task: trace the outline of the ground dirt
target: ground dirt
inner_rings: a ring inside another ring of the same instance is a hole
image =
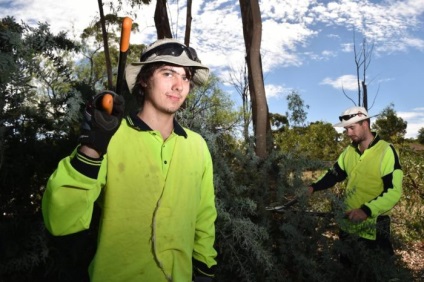
[[[424,145],[417,143],[412,143],[414,144],[410,144],[411,149],[413,149],[419,151],[423,151],[424,149]]]
[[[414,274],[415,281],[424,281],[424,240],[419,242],[414,242],[409,245],[407,250],[403,249],[399,250],[396,250],[396,254],[401,256],[403,260],[408,267]]]

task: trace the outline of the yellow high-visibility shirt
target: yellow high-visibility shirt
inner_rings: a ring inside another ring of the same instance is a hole
[[[186,282],[192,280],[192,259],[202,262],[208,267],[216,265],[216,252],[214,248],[216,211],[213,181],[213,167],[211,157],[205,141],[200,135],[175,123],[174,132],[164,141],[158,131],[149,130],[145,123],[134,116],[122,121],[121,125],[110,141],[104,159],[98,161],[85,157],[76,150],[60,162],[57,169],[49,179],[42,203],[43,216],[47,229],[54,235],[60,236],[77,232],[89,228],[94,204],[96,200],[103,210],[100,220],[97,251],[89,269],[91,281],[177,281]],[[91,178],[76,170],[72,163],[74,158],[88,166],[95,167],[99,170],[97,179]]]

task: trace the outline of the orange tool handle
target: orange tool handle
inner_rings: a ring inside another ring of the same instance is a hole
[[[112,114],[113,106],[113,95],[108,93],[102,97],[102,108],[110,115]]]
[[[123,18],[121,34],[120,49],[119,60],[118,65],[118,69],[115,92],[119,95],[122,95],[122,93],[124,86],[124,71],[125,69],[127,56],[129,48],[130,40],[130,36],[133,22],[131,18],[127,17]]]
[[[126,60],[127,55],[129,47],[131,30],[133,21],[130,17],[126,17],[123,19],[122,26],[120,44],[120,53],[118,66],[118,70],[116,87],[116,91],[118,95],[120,95],[123,87],[123,83],[124,79],[123,79]],[[105,94],[102,98],[102,107],[108,114],[112,114],[113,108],[113,94]]]
[[[132,19],[128,17],[125,17],[123,20],[122,25],[121,36],[120,47],[120,51],[123,52],[127,52],[128,48],[129,48],[130,36],[132,25]]]

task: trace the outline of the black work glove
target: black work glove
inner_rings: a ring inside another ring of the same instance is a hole
[[[193,258],[192,260],[193,264],[193,277],[192,281],[195,282],[212,282],[214,281],[215,271],[216,266],[215,265],[209,268],[206,264]]]
[[[80,140],[81,145],[86,145],[96,150],[101,155],[105,154],[110,140],[119,127],[124,113],[125,103],[124,98],[111,91],[107,90],[99,93],[94,96],[87,102],[84,114],[84,121],[82,125]],[[102,100],[105,94],[111,94],[113,97],[113,106],[112,113],[108,114],[105,109],[102,108]]]
[[[205,276],[196,276],[193,281],[194,282],[212,282],[214,281],[213,278]]]

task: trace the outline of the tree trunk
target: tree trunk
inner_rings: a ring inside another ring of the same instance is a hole
[[[106,29],[104,14],[103,9],[103,5],[102,0],[98,0],[99,9],[101,26],[102,28],[102,33],[104,48],[105,57],[107,74],[108,85],[108,89],[114,89],[113,86],[113,79],[111,63],[108,44],[108,37]]]
[[[184,43],[188,48],[190,44],[191,27],[192,17],[192,0],[187,0],[187,4],[186,23],[186,27],[185,34]]]
[[[366,81],[362,81],[363,97],[363,106],[367,111],[369,110],[368,107],[367,89],[367,86],[365,82]]]
[[[239,0],[243,24],[243,29],[246,51],[246,61],[248,69],[249,86],[252,105],[252,118],[255,137],[256,151],[256,155],[261,158],[265,158],[268,154],[269,144],[272,144],[271,139],[268,108],[265,92],[261,60],[260,50],[262,30],[261,17],[258,0]]]
[[[169,38],[173,38],[172,33],[170,27],[169,20],[166,7],[168,1],[164,0],[157,0],[156,5],[154,17],[155,24],[157,32],[157,35],[158,39]]]
[[[243,115],[243,133],[245,141],[245,142],[249,142],[249,125],[251,116],[250,111],[251,113],[251,109],[249,103],[248,94],[249,92],[248,79],[245,75],[244,77],[244,81],[241,94],[242,95]],[[246,74],[246,71],[243,73]]]

